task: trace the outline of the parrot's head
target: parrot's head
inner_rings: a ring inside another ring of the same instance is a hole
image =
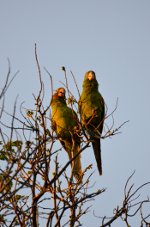
[[[98,87],[98,83],[96,79],[96,75],[94,71],[90,70],[91,71],[86,72],[84,78],[83,84],[83,88],[87,90],[87,92],[89,88],[91,90],[96,89],[97,91]]]
[[[54,104],[55,106],[55,102],[59,102],[65,104],[66,104],[66,92],[64,88],[61,87],[57,89],[55,93],[54,93],[52,97],[51,104],[52,106]]]
[[[90,81],[97,79],[96,78],[95,72],[93,71],[88,71],[85,75],[86,79],[88,79]]]
[[[66,98],[65,97],[66,92],[64,88],[59,88],[58,87],[57,92],[58,97]]]

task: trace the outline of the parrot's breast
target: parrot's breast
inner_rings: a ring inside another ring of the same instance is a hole
[[[52,120],[55,122],[56,126],[56,132],[60,135],[61,135],[62,138],[67,139],[65,138],[70,138],[71,136],[71,132],[73,132],[75,125],[77,125],[76,121],[74,120],[73,119],[73,113],[71,109],[65,106],[62,107],[58,106],[56,107],[58,108],[53,109],[52,114]]]
[[[87,96],[82,96],[81,107],[81,112],[82,120],[86,122],[87,121],[91,118],[93,118],[92,121],[92,122],[95,126],[97,121],[98,122],[103,118],[104,112],[104,106],[103,99],[99,92],[91,92],[93,93],[88,93]]]

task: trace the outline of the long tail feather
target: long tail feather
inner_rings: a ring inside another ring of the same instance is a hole
[[[98,171],[99,169],[99,174],[102,175],[102,166],[101,151],[101,146],[100,139],[95,138],[93,139],[92,140],[92,144],[94,152],[95,158],[97,163]]]
[[[75,160],[71,163],[73,176],[74,176],[77,182],[82,183],[82,173],[81,160],[81,156],[80,154],[74,159]],[[67,152],[70,160],[79,152],[80,148],[80,144],[78,142],[76,145],[76,142],[73,149],[73,153],[72,150],[72,143],[66,142],[65,140],[64,145],[62,142],[62,144],[64,148]]]
[[[81,155],[79,154],[75,159],[74,161],[73,174],[77,181],[79,181],[81,184],[82,180],[81,177],[82,179],[82,174],[81,159]],[[80,146],[76,146],[74,150],[74,156],[79,152],[80,148]]]

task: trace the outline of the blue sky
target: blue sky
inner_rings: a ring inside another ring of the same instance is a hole
[[[64,81],[64,77],[60,67],[64,65],[67,69],[71,91],[77,96],[77,92],[70,74],[70,69],[74,73],[81,92],[84,73],[90,69],[95,70],[100,87],[99,87],[108,107],[109,113],[114,109],[117,97],[119,98],[119,106],[114,116],[116,127],[125,121],[130,120],[121,130],[122,134],[102,141],[103,176],[99,177],[95,162],[94,156],[91,147],[82,154],[82,162],[85,167],[89,162],[93,163],[95,171],[93,183],[96,180],[95,189],[103,187],[107,188],[107,192],[94,202],[91,211],[95,210],[97,215],[103,216],[104,215],[110,216],[114,206],[120,203],[123,192],[123,187],[126,180],[135,169],[136,171],[133,181],[137,186],[149,180],[150,141],[149,136],[150,120],[149,122],[150,110],[149,98],[150,96],[150,42],[150,0],[116,0],[72,1],[66,0],[62,1],[40,0],[23,1],[19,0],[8,1],[0,0],[0,77],[3,82],[7,72],[7,58],[10,57],[12,76],[18,69],[20,72],[8,92],[6,100],[6,109],[12,111],[11,105],[19,93],[19,102],[25,101],[25,105],[30,109],[33,105],[33,98],[32,93],[37,93],[39,87],[36,64],[34,54],[34,44],[37,43],[37,47],[39,59],[45,83],[46,92],[45,105],[48,105],[50,100],[50,86],[48,77],[43,68],[46,67],[53,77],[54,88],[61,86],[60,81]],[[84,226],[91,226],[91,223],[95,223],[94,226],[99,226],[100,221],[94,218],[92,212],[83,221]],[[132,226],[136,226],[135,219]]]

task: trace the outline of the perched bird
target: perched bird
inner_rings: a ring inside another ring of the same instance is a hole
[[[90,137],[96,160],[98,169],[99,170],[99,174],[102,175],[102,168],[101,151],[101,147],[100,138],[102,133],[104,120],[105,116],[105,103],[103,98],[101,94],[99,93],[98,88],[98,81],[97,83],[95,72],[91,71],[89,71],[85,73],[84,81],[82,86],[83,88],[79,102],[79,108],[81,116],[81,120],[82,124],[85,128]]]
[[[66,151],[68,153],[69,159],[71,159],[79,152],[80,148],[80,140],[78,123],[78,119],[77,115],[74,111],[74,110],[68,107],[66,103],[65,89],[63,88],[58,88],[57,90],[52,97],[51,103],[52,113],[52,126],[57,135],[57,136],[63,147]],[[80,157],[80,153],[71,164],[72,168],[73,174],[77,181],[80,181],[82,173]]]

